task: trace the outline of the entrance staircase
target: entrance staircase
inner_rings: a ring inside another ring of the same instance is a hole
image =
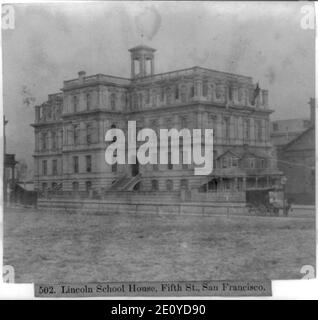
[[[113,183],[109,190],[110,191],[128,191],[133,190],[134,186],[139,182],[141,181],[141,176],[140,174],[136,174],[138,175],[132,177],[125,175],[121,177],[116,181]]]

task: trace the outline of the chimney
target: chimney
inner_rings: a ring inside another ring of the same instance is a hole
[[[85,77],[86,73],[85,71],[79,71],[78,74],[78,78],[80,82],[83,82]]]
[[[309,104],[310,108],[310,121],[311,125],[314,125],[315,123],[315,98],[310,98]]]

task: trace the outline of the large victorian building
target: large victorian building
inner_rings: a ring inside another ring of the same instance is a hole
[[[254,188],[267,188],[279,183],[281,175],[276,166],[276,159],[270,141],[270,131],[269,116],[272,111],[268,105],[268,92],[255,85],[250,77],[196,67],[159,74],[155,74],[154,57],[155,49],[143,45],[129,49],[131,56],[131,78],[124,78],[101,74],[86,76],[84,71],[79,72],[76,79],[65,81],[61,93],[49,95],[48,101],[41,105],[35,107],[36,117],[33,126],[35,130],[35,186],[40,190],[58,190],[90,193],[90,189],[99,194],[132,190],[145,192],[150,191],[179,191],[183,188],[195,192],[210,192],[223,193],[227,191],[232,194]],[[119,165],[108,165],[105,161],[105,132],[111,128],[119,128],[126,131],[128,120],[135,120],[138,128],[151,128],[157,131],[162,128],[214,129],[214,169],[210,176],[194,176],[194,165],[175,164]]]

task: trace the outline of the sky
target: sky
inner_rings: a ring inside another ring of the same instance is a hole
[[[78,71],[85,70],[87,75],[102,73],[126,77],[130,77],[130,57],[128,49],[142,43],[157,49],[155,60],[156,73],[198,66],[250,76],[264,89],[268,89],[270,108],[275,110],[270,119],[303,118],[309,117],[308,101],[310,97],[314,97],[315,87],[314,79],[315,73],[314,30],[300,28],[302,2],[243,2],[238,3],[224,2],[122,2],[95,2],[40,4],[24,4],[14,5],[15,13],[15,26],[13,30],[2,30],[3,88],[4,113],[9,122],[6,127],[7,141],[7,152],[16,153],[17,160],[24,159],[32,167],[32,155],[34,148],[33,128],[29,125],[34,122],[34,105],[43,103],[49,94],[57,92],[62,88],[64,80],[76,78]]]

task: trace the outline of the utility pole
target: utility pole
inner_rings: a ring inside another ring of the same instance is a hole
[[[5,116],[3,116],[3,204],[5,204],[7,200],[7,191],[6,174],[6,142],[5,127],[8,122],[9,121],[5,119]]]

